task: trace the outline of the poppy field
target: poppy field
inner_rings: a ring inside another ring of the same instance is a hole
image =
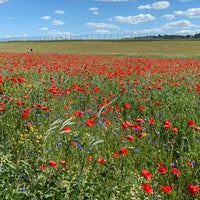
[[[200,199],[200,171],[200,60],[191,58],[145,58],[92,55],[62,54],[14,53],[1,53],[0,53],[0,174],[0,199],[29,199],[34,200],[43,199],[51,200],[70,199],[112,200],[173,199]]]

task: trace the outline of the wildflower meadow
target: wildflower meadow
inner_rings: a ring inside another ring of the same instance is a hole
[[[195,200],[200,199],[200,89],[200,60],[191,58],[145,58],[91,55],[61,54],[15,53],[0,53],[0,199],[17,200],[77,200],[167,200]]]

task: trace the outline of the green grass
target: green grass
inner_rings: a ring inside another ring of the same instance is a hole
[[[146,57],[187,57],[200,58],[200,40],[156,40],[152,41],[147,40],[123,41],[112,41],[114,40],[106,41],[89,41],[36,41],[14,42],[0,42],[0,52],[25,52],[29,49],[32,48],[35,53],[51,53],[74,54],[81,54],[100,55],[123,56]]]

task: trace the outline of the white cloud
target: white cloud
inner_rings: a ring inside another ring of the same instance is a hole
[[[163,34],[166,29],[171,29],[171,28],[175,29],[179,29],[175,32],[174,30],[173,33],[174,34],[180,34],[185,35],[189,34],[193,35],[194,33],[195,32],[189,29],[193,27],[198,27],[196,26],[187,20],[181,20],[179,21],[173,22],[165,24],[159,27],[149,29],[145,29],[137,31],[134,32],[134,34],[138,35],[142,34],[146,35],[155,34]],[[196,33],[199,33],[197,30]]]
[[[175,18],[176,17],[172,14],[165,14],[167,15],[163,15],[162,18],[166,18],[167,20],[171,20]]]
[[[105,34],[103,33],[107,34],[112,33],[110,31],[103,29],[98,29],[100,30],[96,30],[95,33],[96,33]]]
[[[98,14],[98,8],[96,7],[92,7],[88,8],[88,10],[93,12],[93,14]]]
[[[64,14],[65,12],[61,10],[55,10],[55,12],[54,10],[55,14]]]
[[[155,17],[150,14],[140,14],[138,15],[125,17],[123,16],[118,16],[114,17],[114,20],[118,22],[123,22],[131,24],[136,24],[148,21],[155,20]]]
[[[145,29],[141,31],[140,32],[140,33],[147,34],[153,34],[162,32],[164,30],[160,27],[156,28],[148,29]]]
[[[137,8],[140,9],[150,9],[159,10],[168,8],[170,5],[171,4],[167,1],[161,1],[157,2],[151,4],[141,5]]]
[[[152,4],[152,9],[156,9],[154,10],[161,9],[165,9],[169,7],[170,5],[171,4],[167,1],[159,1],[161,2],[156,2]]]
[[[52,25],[64,25],[65,23],[61,20],[56,20],[58,19],[54,20],[53,19]]]
[[[8,2],[8,0],[0,0],[0,4],[3,4]]]
[[[49,20],[50,18],[50,16],[44,16],[40,18],[44,20]]]
[[[145,9],[151,9],[153,7],[149,4],[145,4],[147,5],[141,5],[137,8],[142,10]]]
[[[67,39],[65,38],[69,39],[74,36],[76,35],[69,32],[64,32],[57,30],[52,30],[48,32],[48,35],[54,37],[58,37],[62,39],[64,38]]]
[[[41,28],[40,29],[40,30],[45,31],[49,30],[47,29],[49,28],[43,27]]]
[[[187,20],[179,20],[181,21],[172,22],[168,23],[163,26],[165,28],[187,28],[194,27],[196,26],[189,21]]]
[[[183,34],[181,35],[188,34],[194,34],[194,32],[191,32],[190,28],[194,27],[198,27],[196,26],[190,22],[186,20],[181,20],[179,21],[173,22],[165,24],[159,27],[147,29],[132,31],[130,31],[128,32],[137,35],[143,35],[160,34],[167,34],[165,33],[164,33],[166,29],[170,29],[172,28],[176,30],[178,28],[177,32],[173,31],[173,34]],[[195,32],[198,33],[198,31]]]
[[[190,18],[200,18],[200,7],[198,8],[191,8],[185,11],[176,11],[175,14],[180,15],[184,15]]]
[[[158,28],[154,28],[139,30],[133,30],[135,31],[131,30],[128,30],[127,33],[129,33],[132,37],[133,34],[138,36],[139,35],[145,35],[143,36],[148,35],[153,35],[158,34],[163,32],[163,28],[161,27],[156,27]]]
[[[109,29],[114,29],[119,28],[117,26],[113,24],[99,23],[87,22],[89,23],[85,23],[86,26],[97,29],[106,29],[104,28]]]
[[[90,11],[97,11],[99,9],[96,7],[91,7],[87,9]]]
[[[176,34],[185,35],[194,35],[195,33],[195,31],[189,30],[182,30],[175,32]]]

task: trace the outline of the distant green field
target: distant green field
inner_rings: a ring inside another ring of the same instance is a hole
[[[200,58],[200,40],[157,40],[151,41],[153,40],[147,41],[142,40],[130,41],[110,41],[112,40],[104,41],[88,40],[84,41],[35,41],[13,42],[0,42],[0,52],[26,52],[27,50],[32,48],[34,53],[49,53],[80,54],[103,55],[131,56],[150,57],[148,56],[155,57],[187,57]]]

